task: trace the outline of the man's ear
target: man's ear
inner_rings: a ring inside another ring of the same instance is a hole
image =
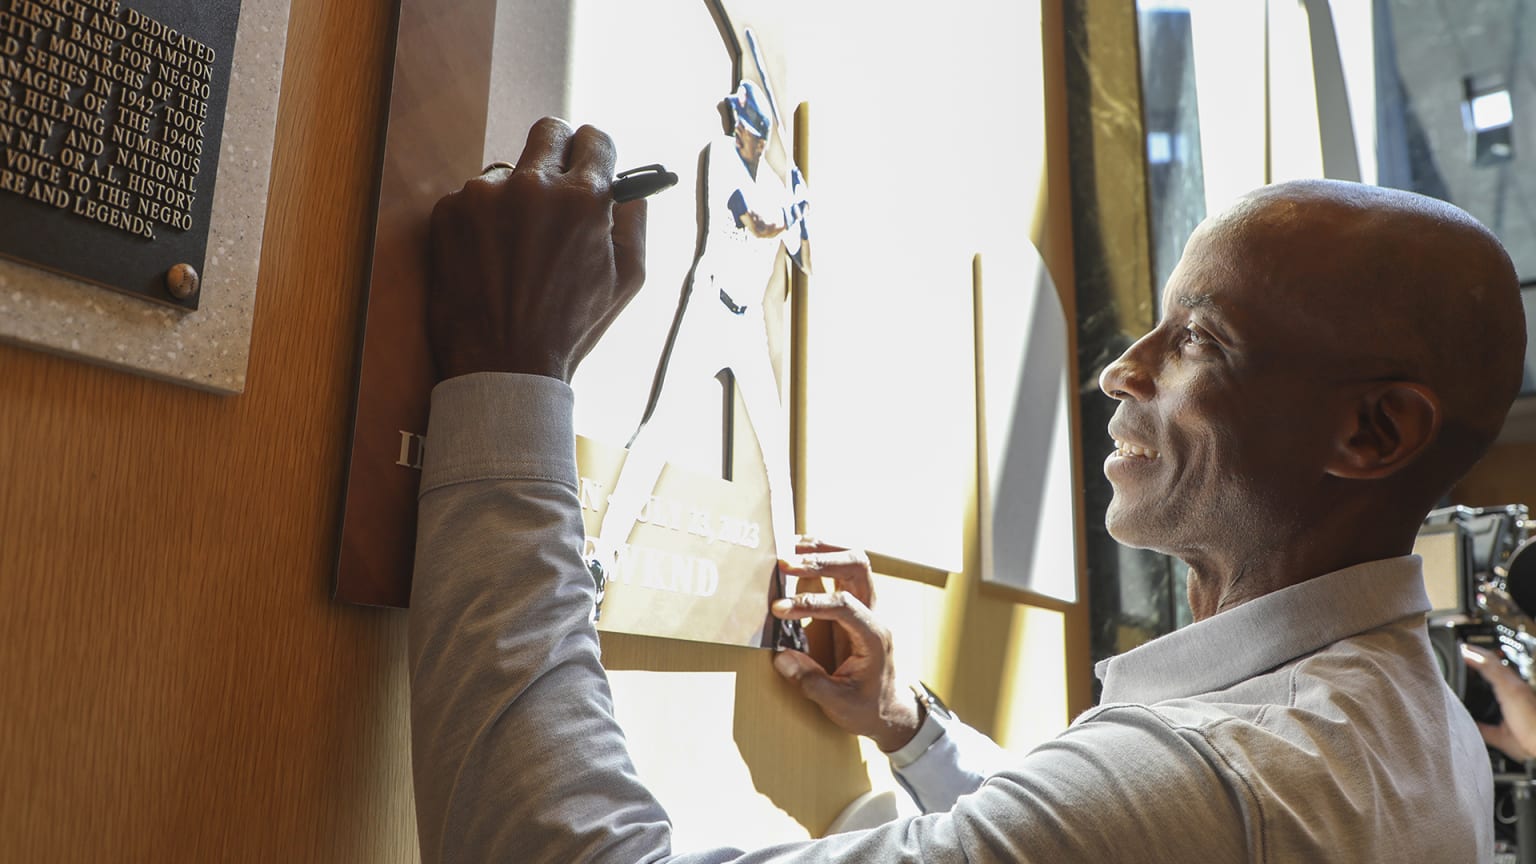
[[[1431,389],[1419,383],[1403,381],[1382,381],[1372,383],[1355,398],[1353,413],[1342,430],[1333,457],[1325,468],[1328,474],[1347,479],[1380,479],[1393,474],[1412,462],[1436,439],[1442,423],[1442,411],[1439,398]]]

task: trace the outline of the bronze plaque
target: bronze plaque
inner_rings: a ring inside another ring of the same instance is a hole
[[[190,309],[197,308],[200,291],[179,299],[168,290],[167,271],[181,263],[204,273],[209,222],[241,0],[0,0],[0,255],[142,297]]]

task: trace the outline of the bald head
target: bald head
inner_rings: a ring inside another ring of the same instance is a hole
[[[1175,555],[1191,565],[1190,598],[1198,618],[1316,575],[1365,561],[1407,554],[1426,513],[1492,443],[1520,386],[1525,341],[1523,312],[1514,268],[1495,237],[1462,210],[1415,194],[1348,183],[1308,180],[1265,187],[1200,225],[1167,283],[1159,322],[1104,370],[1100,388],[1119,403],[1108,429],[1118,444],[1104,466],[1115,493],[1104,518],[1118,541]]]
[[[1397,378],[1423,383],[1439,397],[1442,413],[1441,433],[1427,460],[1443,488],[1451,485],[1481,456],[1498,432],[1521,383],[1526,336],[1518,280],[1510,260],[1496,237],[1468,213],[1443,201],[1398,190],[1339,181],[1307,180],[1262,187],[1200,228],[1250,253],[1242,263],[1249,274],[1308,313],[1302,321],[1326,335],[1327,356],[1319,358],[1340,372],[1367,378]]]

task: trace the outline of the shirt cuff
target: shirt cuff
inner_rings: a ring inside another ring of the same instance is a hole
[[[935,743],[945,734],[946,728],[942,720],[938,719],[936,711],[924,711],[925,719],[918,731],[911,740],[900,748],[887,754],[892,767],[899,770],[910,765],[923,755]]]
[[[424,451],[420,495],[447,485],[486,479],[531,478],[561,482],[574,487],[576,480],[575,443],[573,420],[574,395],[568,383],[547,376],[523,374],[482,372],[456,377],[440,382],[432,391],[430,416]]]

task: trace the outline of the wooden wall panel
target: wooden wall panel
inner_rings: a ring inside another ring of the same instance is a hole
[[[247,389],[239,398],[217,397],[8,346],[0,346],[0,707],[0,861],[199,861],[392,862],[415,858],[407,747],[403,614],[331,605],[327,599],[350,397],[392,18],[389,0],[341,4],[294,0]]]
[[[1512,441],[1494,445],[1484,457],[1453,490],[1451,500],[1455,503],[1476,507],[1524,504],[1536,511],[1536,444],[1522,441]]]

